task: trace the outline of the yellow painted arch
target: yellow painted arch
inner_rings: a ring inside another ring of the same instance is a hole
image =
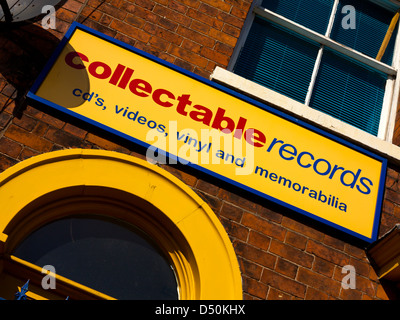
[[[181,181],[164,170],[141,159],[115,152],[99,150],[70,149],[52,152],[34,157],[17,164],[0,174],[0,253],[15,245],[14,235],[28,232],[33,225],[43,223],[47,220],[56,219],[64,210],[64,214],[68,214],[68,208],[78,208],[96,200],[104,199],[104,205],[98,207],[99,211],[111,203],[120,204],[120,217],[134,216],[125,208],[127,203],[134,203],[142,213],[137,215],[139,223],[150,225],[152,235],[164,241],[175,265],[182,299],[242,299],[242,281],[238,263],[234,250],[227,234],[212,210],[197,194]]]

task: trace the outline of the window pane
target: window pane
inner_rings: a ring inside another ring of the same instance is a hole
[[[260,18],[256,17],[244,46],[234,69],[235,73],[294,99],[304,103],[319,47],[317,44],[293,34]]]
[[[375,58],[377,55],[386,33],[389,25],[395,13],[387,10],[369,1],[363,0],[340,0],[331,36],[332,39],[369,56]],[[396,34],[394,33],[384,56],[381,61],[390,65],[392,60],[394,46]],[[347,5],[352,6],[355,10],[355,29],[350,28],[346,29],[342,27],[342,20],[345,25],[351,25],[351,19],[353,19],[350,12],[345,10],[342,14],[342,8]]]
[[[343,57],[336,54],[329,50],[325,50],[323,55],[319,72],[316,81],[313,94],[310,102],[310,106],[357,127],[377,136],[385,87],[387,76],[373,71],[350,61]]]
[[[177,299],[178,297],[175,275],[169,263],[148,237],[138,229],[127,225],[101,219],[85,218],[69,218],[56,221],[44,226],[28,236],[13,254],[38,266],[51,265],[55,267],[56,273],[84,285],[118,299]]]
[[[322,34],[325,34],[334,2],[334,0],[263,0],[262,6],[270,10],[291,20]]]

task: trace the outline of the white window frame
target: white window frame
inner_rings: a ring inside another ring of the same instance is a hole
[[[312,30],[290,20],[265,8],[261,7],[262,0],[254,0],[245,22],[237,44],[227,69],[231,72],[235,64],[244,45],[255,17],[259,16],[317,42],[321,45],[315,63],[306,98],[303,104],[308,107],[322,56],[322,51],[324,47],[328,47],[371,67],[388,75],[382,107],[380,122],[377,137],[383,140],[391,142],[393,137],[397,107],[397,103],[399,95],[400,85],[397,73],[400,61],[399,55],[400,53],[400,31],[397,35],[392,64],[392,66],[388,65],[348,47],[341,44],[329,38],[334,22],[339,0],[335,0],[332,10],[326,33],[322,35]],[[368,0],[379,5],[393,8],[393,3],[388,4],[386,0]],[[398,7],[400,7],[400,2],[397,3]]]

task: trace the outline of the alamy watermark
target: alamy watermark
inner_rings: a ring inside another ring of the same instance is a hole
[[[169,121],[169,132],[167,133],[159,128],[160,127],[149,130],[146,136],[146,141],[152,144],[147,148],[146,155],[147,161],[151,163],[170,164],[189,164],[187,163],[206,165],[212,164],[217,165],[221,164],[233,166],[236,175],[248,175],[254,172],[254,137],[257,133],[252,129],[248,129],[243,133],[241,129],[233,131],[226,128],[221,130],[213,129],[201,129],[200,132],[190,128],[178,129],[178,121]],[[169,156],[161,150],[169,150]]]
[[[46,274],[42,279],[41,284],[42,288],[46,290],[51,289],[56,289],[56,270],[54,266],[50,265],[44,265],[41,272],[42,274]]]
[[[356,287],[356,271],[354,266],[350,265],[344,265],[342,269],[342,274],[346,274],[342,279],[341,285],[343,289],[355,289]]]
[[[52,265],[45,265],[42,269],[42,274],[46,274],[42,279],[41,284],[42,288],[46,290],[52,289],[56,289],[56,268]],[[346,290],[351,289],[356,289],[356,271],[354,265],[345,265],[342,269],[341,273],[346,274],[342,279],[341,284],[342,288]]]
[[[46,14],[42,19],[41,24],[43,29],[56,29],[56,11],[54,6],[50,5],[45,5],[44,7],[43,5],[41,12],[42,14]]]
[[[345,5],[344,7],[343,5],[341,12],[342,14],[346,14],[342,19],[341,24],[342,28],[346,30],[349,29],[356,29],[356,10],[354,6],[350,5]]]

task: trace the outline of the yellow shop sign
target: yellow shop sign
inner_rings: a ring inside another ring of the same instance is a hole
[[[262,198],[269,200],[369,242],[375,240],[377,236],[386,168],[386,160],[348,142],[258,102],[177,67],[82,25],[74,23],[28,94],[31,101],[99,128],[145,147],[148,160],[172,164],[182,163],[195,168]]]

